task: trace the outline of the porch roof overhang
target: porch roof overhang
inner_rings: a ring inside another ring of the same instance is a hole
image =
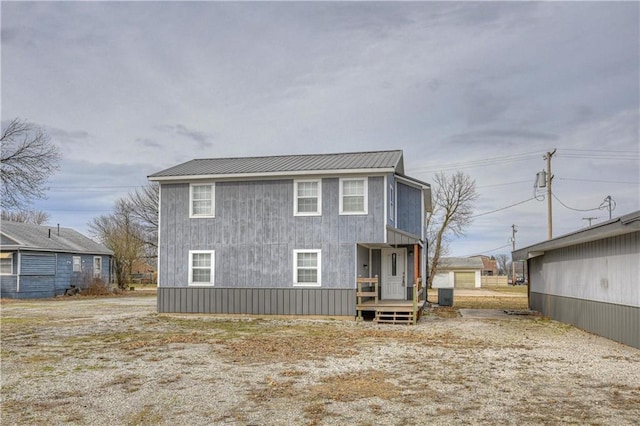
[[[421,242],[420,237],[410,233],[403,231],[391,226],[387,225],[386,230],[386,240],[387,244],[392,245],[397,245],[418,244]]]

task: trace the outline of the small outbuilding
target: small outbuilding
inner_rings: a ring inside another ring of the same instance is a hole
[[[468,289],[481,287],[481,276],[484,266],[482,260],[477,257],[466,258],[464,257],[446,257],[439,260],[436,273],[432,285],[433,288],[459,288]]]
[[[552,319],[571,324],[585,330],[640,349],[640,210],[621,217],[569,234],[514,251],[513,261],[526,260],[529,279],[529,303],[531,308]]]
[[[111,258],[113,253],[105,247],[72,229],[4,221],[0,223],[1,244],[0,249],[0,297],[20,299],[53,297],[85,288],[96,280],[108,284],[111,280]]]

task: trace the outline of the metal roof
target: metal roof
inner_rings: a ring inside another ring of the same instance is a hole
[[[437,267],[438,270],[465,269],[482,270],[484,267],[482,260],[476,257],[444,257],[439,259]]]
[[[300,155],[292,155],[260,157],[216,158],[204,159],[195,159],[152,174],[147,177],[152,180],[161,180],[184,177],[201,177],[250,176],[262,175],[267,176],[294,174],[309,174],[309,172],[324,173],[331,172],[368,171],[377,170],[398,173],[404,173],[403,154],[401,150],[387,151],[361,152],[326,154]]]
[[[515,260],[521,260],[542,255],[547,251],[553,250],[612,237],[629,233],[640,231],[640,211],[636,211],[626,215],[604,222],[549,240],[513,251],[511,256]]]
[[[69,228],[59,228],[51,226],[45,226],[6,221],[2,220],[0,224],[0,233],[4,236],[3,241],[2,250],[34,250],[73,253],[98,254],[113,255],[112,251],[74,230]],[[15,244],[7,243],[6,238],[15,242]]]

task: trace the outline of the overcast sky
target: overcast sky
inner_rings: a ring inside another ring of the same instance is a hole
[[[477,215],[466,236],[452,241],[451,256],[509,253],[512,223],[517,226],[516,248],[546,240],[547,234],[547,202],[534,200],[534,175],[545,167],[544,153],[557,149],[552,161],[554,237],[588,226],[608,218],[608,211],[597,209],[609,194],[615,201],[614,217],[640,209],[639,98],[640,53],[639,2],[354,3],[72,2],[1,2],[2,122],[19,116],[44,128],[64,154],[61,169],[51,180],[47,199],[33,205],[51,214],[51,222],[86,232],[91,218],[110,212],[114,201],[146,183],[146,175],[194,158],[340,152],[404,149],[406,174],[430,183],[437,172],[465,172],[475,179],[480,196],[474,208]]]

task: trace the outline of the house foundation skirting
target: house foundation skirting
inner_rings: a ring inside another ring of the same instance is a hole
[[[640,307],[628,306],[553,295],[531,292],[530,297],[531,308],[540,312],[544,315],[558,321],[570,324],[587,331],[633,347],[640,348]]]
[[[185,287],[158,287],[157,294],[157,307],[159,313],[200,313],[223,314],[276,315],[342,316],[356,316],[356,289],[317,289],[283,288],[270,289],[256,288]]]

